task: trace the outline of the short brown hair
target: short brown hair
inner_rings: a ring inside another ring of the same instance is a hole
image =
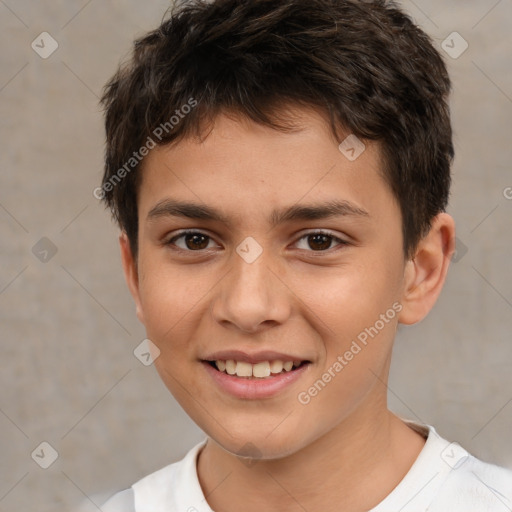
[[[193,0],[175,6],[160,26],[135,42],[131,59],[121,66],[106,86],[101,100],[105,110],[106,141],[105,170],[100,194],[129,240],[136,258],[138,225],[137,192],[140,181],[139,149],[150,144],[165,144],[202,131],[222,111],[231,111],[278,130],[287,130],[291,127],[281,106],[285,103],[319,108],[328,115],[333,133],[338,137],[337,127],[341,127],[362,139],[379,141],[383,160],[383,174],[401,208],[404,255],[411,258],[419,240],[429,231],[433,217],[447,208],[451,179],[450,168],[454,153],[448,103],[450,80],[443,60],[428,36],[391,1],[327,0]]]

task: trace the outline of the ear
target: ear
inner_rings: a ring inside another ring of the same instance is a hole
[[[440,213],[433,219],[430,231],[419,243],[414,257],[406,262],[404,273],[404,286],[402,298],[402,309],[398,317],[399,322],[405,324],[413,324],[422,320],[433,307],[443,287],[451,259],[455,251],[455,223],[451,216],[445,213]]]
[[[144,317],[140,299],[139,286],[139,280],[137,263],[132,253],[129,241],[127,234],[123,231],[119,237],[119,241],[120,245],[122,262],[125,279],[136,306],[136,313],[140,322],[144,324]]]

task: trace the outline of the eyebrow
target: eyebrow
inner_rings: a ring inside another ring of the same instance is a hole
[[[365,210],[345,200],[333,200],[315,204],[295,205],[281,209],[277,209],[272,211],[269,217],[269,224],[274,227],[282,223],[300,220],[314,220],[340,216],[347,216],[363,218],[370,217],[369,213]],[[198,220],[208,220],[221,222],[227,225],[230,225],[230,219],[218,210],[209,206],[191,202],[168,199],[164,199],[156,204],[149,212],[147,216],[148,221],[156,220],[158,218],[172,216],[181,217]]]

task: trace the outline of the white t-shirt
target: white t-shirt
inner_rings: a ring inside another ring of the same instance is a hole
[[[379,504],[368,512],[503,512],[512,511],[512,470],[485,463],[472,456],[456,443],[450,443],[439,436],[433,427],[405,420],[409,426],[423,435],[427,440],[421,452],[407,474],[392,492]],[[181,461],[169,465],[141,479],[129,489],[116,494],[101,508],[102,512],[213,512],[206,500],[199,483],[196,466],[197,455],[206,443],[206,439],[191,449]]]

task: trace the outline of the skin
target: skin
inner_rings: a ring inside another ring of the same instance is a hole
[[[197,461],[199,481],[210,506],[217,512],[245,511],[326,510],[367,511],[382,501],[406,474],[424,446],[424,439],[388,410],[386,400],[391,351],[398,323],[411,324],[421,321],[432,308],[442,288],[454,248],[455,222],[444,212],[434,218],[430,232],[419,244],[413,259],[406,261],[402,249],[401,215],[397,201],[380,174],[381,165],[379,144],[367,142],[365,151],[352,163],[341,153],[322,113],[302,108],[295,111],[298,130],[285,134],[235,116],[219,115],[205,140],[188,138],[170,146],[154,148],[146,158],[138,200],[139,224],[139,252],[135,259],[124,233],[119,237],[126,280],[136,303],[137,315],[161,353],[154,363],[163,381],[187,413],[209,437]],[[235,398],[218,389],[200,361],[208,354],[222,349],[273,350],[296,355],[312,362],[301,378],[272,399],[255,400]],[[402,309],[306,406],[296,396],[307,389],[347,351],[360,332],[373,325],[396,302]],[[367,216],[347,215],[310,220],[295,220],[272,226],[268,220],[272,210],[321,202],[342,199],[367,212]],[[170,198],[218,208],[227,222],[162,215],[148,218],[148,213],[160,202]],[[247,263],[235,250],[248,235],[254,238],[264,251],[253,263]],[[168,245],[170,238],[187,227],[208,235],[199,251],[183,237]],[[347,244],[327,237],[326,249],[306,235],[324,229]],[[254,460],[240,457],[248,443],[254,446]]]

